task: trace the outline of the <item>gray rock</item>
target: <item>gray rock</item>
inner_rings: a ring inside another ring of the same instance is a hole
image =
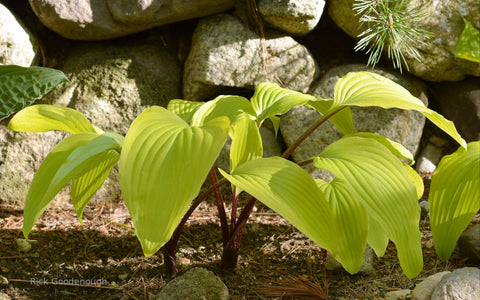
[[[480,224],[476,224],[471,227],[464,232],[463,232],[458,241],[458,245],[461,253],[471,261],[475,263],[480,263]]]
[[[442,278],[432,293],[431,300],[447,300],[454,299],[473,300],[480,299],[480,269],[471,267],[458,269],[442,277]]]
[[[428,277],[418,284],[417,284],[412,292],[411,297],[412,295],[412,300],[430,300],[432,294],[435,288],[442,278],[445,275],[450,273],[450,271],[443,271],[445,272],[440,272],[435,274]]]
[[[372,248],[367,244],[364,254],[364,257],[361,265],[359,271],[359,273],[366,274],[371,274],[373,270],[374,258],[374,253]],[[343,269],[343,266],[329,253],[328,253],[326,258],[325,267],[328,270],[334,270]]]
[[[27,67],[38,64],[40,57],[40,52],[37,40],[33,34],[4,6],[0,3],[0,65],[8,65],[12,64]]]
[[[480,64],[461,59],[454,58],[456,44],[461,34],[464,27],[464,23],[462,17],[470,21],[476,28],[480,28],[480,17],[477,0],[426,1],[420,0],[413,0],[410,5],[425,4],[425,18],[415,21],[418,28],[432,32],[433,36],[424,46],[417,42],[417,47],[423,58],[423,62],[418,62],[413,58],[405,54],[410,71],[414,75],[429,81],[458,81],[463,79],[467,75],[480,76]],[[359,28],[358,16],[355,16],[352,7],[354,0],[337,0],[330,3],[328,12],[337,25],[352,37],[356,38],[361,31]]]
[[[384,297],[385,300],[400,300],[409,299],[410,293],[411,295],[411,290],[407,289],[402,289],[400,290],[394,291],[386,293]]]
[[[357,132],[371,132],[385,136],[403,145],[415,155],[423,130],[425,119],[419,112],[396,109],[385,109],[374,107],[352,107],[354,125]],[[294,161],[299,162],[318,154],[327,146],[342,137],[343,135],[332,123],[326,122],[305,140],[294,152],[292,156]],[[305,106],[294,108],[282,117],[280,128],[282,135],[287,146],[291,144],[310,126],[319,118],[320,114],[314,110]],[[347,65],[331,69],[317,82],[313,84],[309,93],[326,99],[333,98],[335,82],[349,72],[362,71],[371,71],[371,69],[363,65]],[[425,85],[419,80],[397,73],[377,68],[372,71],[390,79],[401,85],[426,104],[427,100]],[[311,164],[306,166],[306,170],[314,176],[330,180],[328,176],[316,169]]]
[[[155,27],[225,11],[234,8],[234,0],[198,0],[194,1],[184,0],[91,0],[68,1],[48,0],[29,0],[31,7],[42,23],[49,28],[66,38],[78,40],[101,40],[115,38]]]
[[[314,29],[321,17],[325,4],[325,0],[262,0],[258,2],[259,12],[266,24],[271,27],[278,29],[293,35],[305,35]]]
[[[424,200],[424,201],[419,202],[419,204],[421,211],[421,219],[425,219],[427,216],[429,212],[429,202]]]
[[[192,39],[192,47],[185,64],[183,96],[188,100],[205,100],[216,95],[222,91],[224,87],[231,87],[253,89],[260,83],[265,81],[280,82],[286,87],[298,91],[307,91],[311,83],[318,75],[318,68],[309,51],[290,37],[270,31],[265,32],[266,38],[265,43],[266,59],[264,63],[262,40],[257,34],[251,31],[238,19],[233,16],[225,14],[221,14],[200,19]]]
[[[430,174],[434,172],[439,161],[440,161],[442,154],[442,150],[438,147],[430,143],[428,143],[423,150],[418,158],[416,162],[416,171],[420,174]]]
[[[224,299],[227,300],[229,296],[228,290],[224,283],[216,276],[213,273],[202,268],[193,268],[184,274],[172,280],[162,289],[157,298],[157,300],[176,300],[180,299],[199,300],[220,300]]]
[[[145,108],[154,105],[165,105],[171,99],[180,98],[181,72],[179,64],[166,50],[150,45],[123,46],[89,43],[78,46],[68,54],[62,69],[71,81],[56,88],[42,99],[42,103],[66,106],[79,110],[95,125],[108,132],[125,134],[133,121]],[[0,191],[3,201],[22,206],[34,174],[49,151],[67,134],[57,132],[37,133],[19,133],[6,130],[6,122],[0,127]],[[118,197],[120,190],[116,169],[110,175],[95,197]],[[55,198],[61,202],[70,200],[69,192],[67,188]]]
[[[454,122],[457,129],[464,139],[469,142],[480,140],[480,78],[470,77],[465,80],[458,82],[444,82],[431,85],[431,99],[438,107],[438,111],[448,119]]]

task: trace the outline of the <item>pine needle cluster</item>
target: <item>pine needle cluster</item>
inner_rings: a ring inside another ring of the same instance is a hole
[[[362,51],[366,50],[366,54],[370,54],[369,59],[367,64],[374,67],[378,63],[386,46],[388,59],[392,61],[394,68],[399,69],[402,73],[402,66],[409,70],[405,55],[407,55],[421,62],[421,56],[417,49],[417,44],[425,45],[427,40],[432,37],[432,33],[416,27],[416,20],[425,16],[424,6],[420,5],[414,6],[410,4],[411,0],[355,0],[353,7],[355,14],[360,16],[360,28],[367,28],[358,36],[360,39],[355,47],[355,51]]]

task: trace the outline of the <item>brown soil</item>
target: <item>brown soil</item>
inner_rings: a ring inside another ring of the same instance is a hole
[[[21,231],[23,210],[19,207],[0,205],[0,272],[3,283],[0,287],[0,291],[15,299],[146,299],[153,298],[171,278],[167,277],[161,254],[146,258],[142,255],[141,246],[131,231],[132,223],[123,201],[117,200],[91,202],[85,211],[83,227],[79,224],[72,206],[49,207],[36,224],[36,230],[30,234],[30,239],[35,240],[30,251],[25,253],[19,251],[15,240],[23,237]],[[290,299],[289,290],[306,290],[309,298],[294,297],[299,299],[380,299],[389,291],[413,287],[424,278],[439,271],[449,270],[468,265],[467,261],[455,253],[447,264],[439,261],[434,251],[427,220],[422,220],[421,225],[423,236],[424,270],[416,279],[408,280],[399,267],[394,245],[390,244],[384,257],[375,259],[374,270],[371,274],[350,275],[343,271],[326,271],[324,266],[325,252],[300,233],[280,216],[260,204],[250,218],[243,238],[238,268],[234,271],[224,272],[219,265],[221,250],[221,233],[215,207],[207,201],[199,207],[191,218],[181,237],[177,254],[181,273],[195,266],[205,267],[221,277],[229,289],[232,299]],[[63,284],[58,284],[59,280],[68,280]],[[478,215],[473,222],[478,222]]]

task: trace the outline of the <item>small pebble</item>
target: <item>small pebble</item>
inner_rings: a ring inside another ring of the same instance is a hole
[[[18,250],[22,252],[26,252],[30,251],[32,247],[31,245],[31,241],[30,241],[26,239],[16,239],[16,242]]]

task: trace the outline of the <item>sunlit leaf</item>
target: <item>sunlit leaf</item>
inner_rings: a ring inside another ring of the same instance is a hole
[[[460,36],[456,46],[455,55],[456,58],[460,58],[474,62],[480,63],[480,30],[476,28],[467,20],[464,17],[463,19],[465,23],[465,27]]]
[[[480,142],[472,142],[467,144],[467,149],[459,148],[455,153],[443,157],[435,171],[432,177],[429,196],[430,210],[430,220],[435,248],[440,259],[445,261],[449,258],[455,247],[456,242],[461,234],[466,228],[480,208]]]
[[[319,156],[314,158],[314,167],[330,170],[335,176],[345,181],[351,193],[358,199],[367,210],[368,214],[374,218],[382,227],[382,231],[396,244],[400,265],[409,279],[417,276],[423,266],[419,227],[420,211],[417,200],[417,192],[410,176],[401,162],[384,146],[374,139],[354,136],[342,138],[328,146]]]
[[[114,148],[111,150],[106,150],[98,154],[97,163],[82,175],[72,180],[71,190],[72,202],[76,210],[79,222],[82,223],[82,217],[84,208],[102,185],[108,176],[112,168],[119,161],[121,146],[122,148],[124,137],[117,134],[111,133],[107,133],[91,141],[86,147],[92,149],[99,146],[104,147],[100,144],[113,143],[107,149]],[[116,141],[117,145],[114,144]]]
[[[290,161],[277,157],[272,157],[247,161],[237,167],[233,173],[229,174],[222,170],[220,171],[231,183],[245,191],[281,215],[321,247],[326,249],[335,255],[337,248],[337,231],[334,218],[329,204],[310,175],[302,168]]]
[[[368,216],[367,212],[358,199],[357,199],[349,192],[348,187],[341,179],[335,178],[330,184],[322,180],[316,180],[317,185],[324,194],[329,203],[333,213],[337,229],[338,243],[337,253],[333,257],[342,264],[349,273],[353,274],[358,272],[362,263],[367,240],[368,226]]]
[[[54,130],[62,130],[73,134],[78,133],[87,132],[98,133],[100,134],[104,132],[93,126],[83,114],[73,109],[65,107],[52,105],[35,105],[26,108],[17,113],[10,121],[8,127],[11,130],[25,132],[44,132]]]
[[[290,110],[292,107],[303,105],[312,100],[316,100],[317,99],[313,96],[288,89],[282,88],[275,83],[263,82],[258,85],[252,98],[250,99],[257,118],[257,122],[261,123],[264,120],[270,118],[276,130],[278,129],[278,125],[279,119],[274,117],[283,114]]]
[[[370,72],[352,72],[337,81],[334,92],[334,105],[339,107],[347,105],[360,106],[360,107],[375,106],[386,108],[398,108],[406,110],[415,110],[421,113],[437,126],[448,134],[459,143],[463,148],[466,144],[457,131],[453,123],[434,111],[427,108],[421,100],[411,95],[409,91],[391,80],[377,74]]]
[[[256,123],[247,113],[243,113],[236,123],[231,127],[230,134],[232,141],[230,151],[230,173],[237,167],[236,166],[248,160],[256,159],[262,157],[263,153],[263,147],[260,133]]]
[[[169,102],[167,108],[170,112],[171,111],[188,123],[190,122],[194,114],[204,103],[205,102],[191,101],[183,100],[179,99],[175,99],[170,101]]]
[[[91,133],[80,133],[68,137],[60,142],[47,156],[40,166],[34,177],[27,196],[25,204],[24,215],[23,232],[26,238],[32,229],[35,222],[40,216],[54,197],[68,182],[71,178],[66,177],[69,174],[62,174],[60,170],[71,154],[78,147],[88,144],[92,140],[97,137],[97,134]]]
[[[355,136],[375,139],[375,140],[379,142],[388,149],[390,150],[390,152],[399,158],[408,160],[412,162],[411,164],[415,163],[414,159],[413,154],[401,144],[391,140],[384,136],[376,134],[369,132],[360,132],[350,135],[351,136]]]
[[[229,119],[225,117],[216,118],[199,127],[189,125],[175,114],[161,107],[152,107],[147,109],[133,122],[125,139],[119,163],[119,174],[122,191],[125,201],[135,226],[135,232],[142,245],[143,251],[146,256],[152,255],[168,241],[190,203],[199,192],[202,184],[225,142],[230,126]]]
[[[1,120],[33,103],[34,101],[39,99],[49,92],[60,83],[68,81],[68,79],[62,71],[48,68],[38,67],[25,67],[14,65],[0,65],[0,120]]]
[[[350,134],[354,132],[354,128],[353,119],[350,107],[346,107],[341,110],[333,115],[328,120],[333,124],[344,134]],[[318,98],[314,101],[308,102],[308,106],[312,107],[318,111],[323,115],[327,115],[334,112],[336,109],[331,110],[333,102],[334,101],[330,99],[326,100]]]
[[[195,113],[192,118],[191,126],[201,126],[209,121],[221,116],[225,116],[229,118],[231,125],[235,123],[241,114],[245,113],[249,114],[253,116],[254,114],[252,106],[250,102],[246,98],[238,96],[233,96],[230,95],[226,96],[219,96],[216,98],[203,104]]]

